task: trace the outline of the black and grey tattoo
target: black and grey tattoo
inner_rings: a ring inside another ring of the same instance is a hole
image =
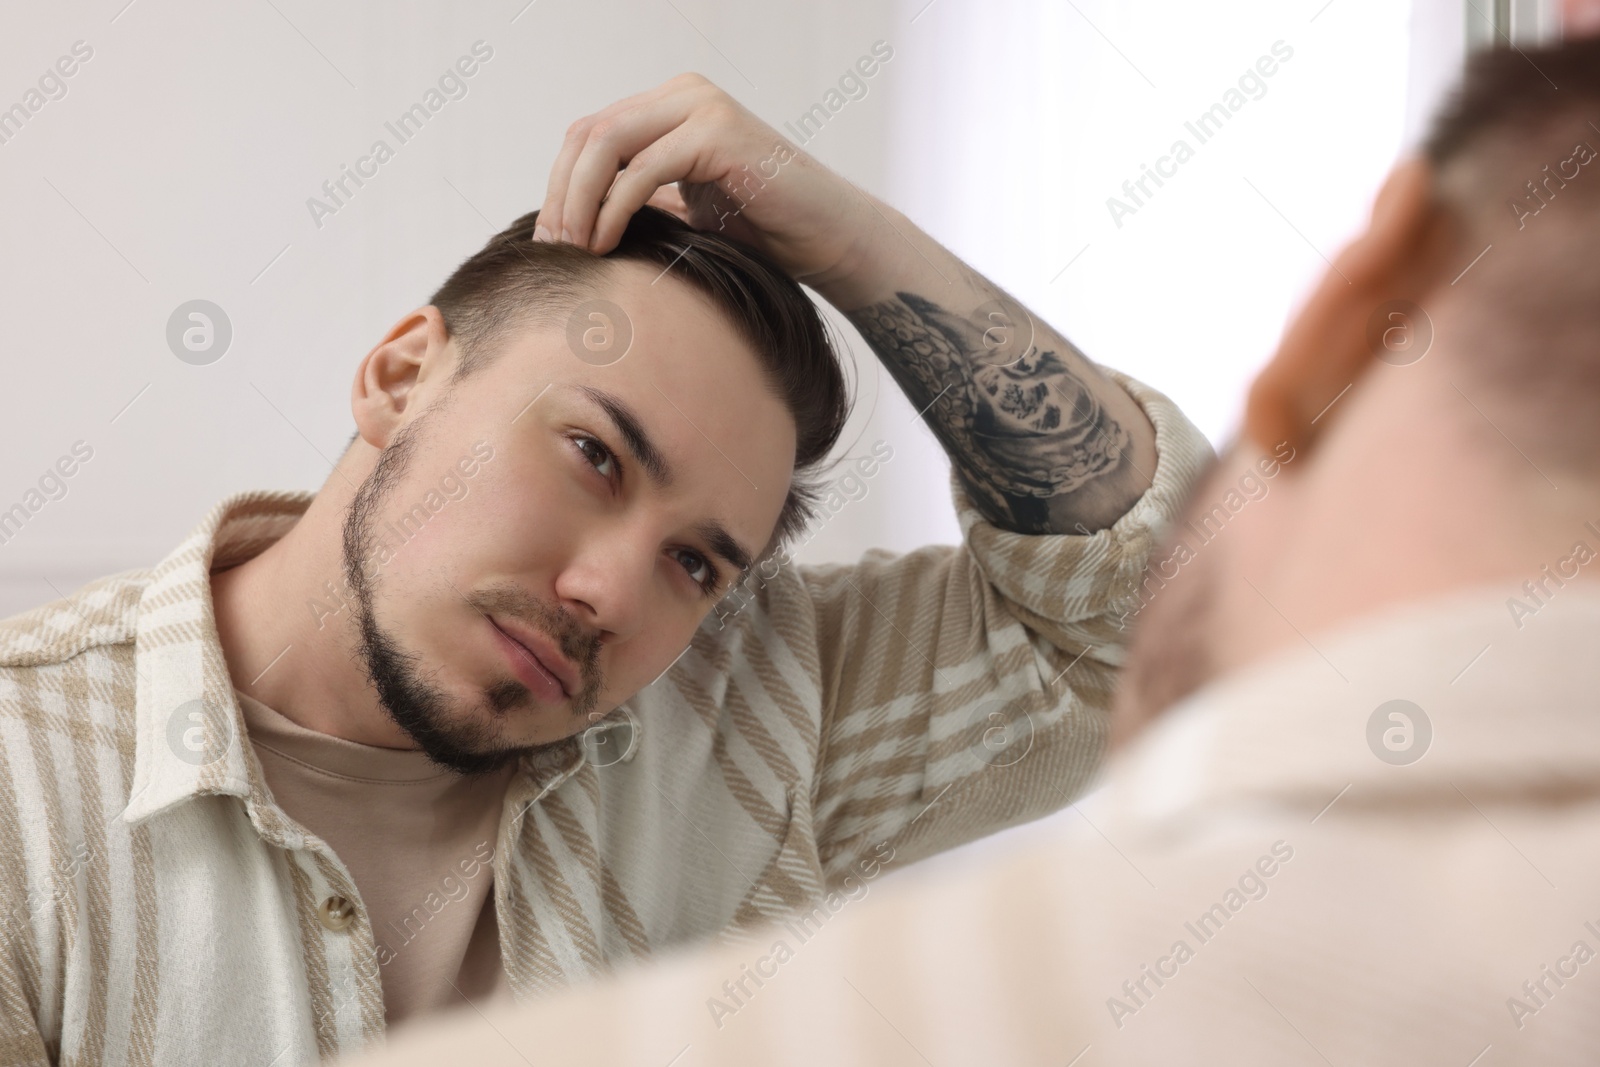
[[[1130,432],[1108,413],[1100,396],[1072,366],[1093,373],[1081,354],[1041,350],[1029,331],[1019,339],[997,333],[994,301],[965,319],[914,293],[899,292],[893,297],[848,314],[946,449],[974,503],[989,521],[1008,529],[1029,534],[1091,532],[1113,524],[1136,501],[1149,482],[1137,469]],[[1026,319],[1026,311],[1012,304],[1017,319]],[[1015,321],[1004,323],[1003,329],[1021,328]]]

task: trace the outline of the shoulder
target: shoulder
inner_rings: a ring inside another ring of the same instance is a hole
[[[92,648],[130,643],[134,635],[140,599],[152,576],[150,569],[135,569],[91,581],[70,594],[0,621],[0,670],[62,663]]]
[[[39,738],[54,735],[76,739],[86,727],[92,740],[131,752],[133,707],[136,690],[134,640],[141,597],[152,573],[142,568],[94,580],[67,595],[0,621],[0,744],[14,753],[30,734],[35,739],[29,748],[39,752]]]

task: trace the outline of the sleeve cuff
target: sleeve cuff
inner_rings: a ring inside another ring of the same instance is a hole
[[[1168,396],[1112,368],[1100,367],[1101,372],[1128,392],[1143,409],[1154,428],[1157,460],[1150,487],[1113,526],[1092,534],[1025,534],[998,527],[983,516],[962,486],[955,466],[950,471],[950,488],[964,542],[987,579],[1004,597],[1036,616],[1063,624],[1111,612],[1139,585],[1149,558],[1175,523],[1190,492],[1214,454],[1207,440]]]

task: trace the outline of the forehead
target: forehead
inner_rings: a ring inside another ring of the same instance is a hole
[[[616,262],[570,313],[545,330],[516,337],[499,365],[528,381],[514,387],[524,396],[532,385],[549,414],[602,431],[634,478],[636,489],[683,509],[685,518],[715,517],[755,554],[764,546],[782,508],[793,472],[795,429],[792,416],[772,390],[755,351],[710,299],[666,270],[646,263]],[[648,460],[653,450],[664,479],[656,485],[635,452]],[[619,407],[633,418],[617,419]]]

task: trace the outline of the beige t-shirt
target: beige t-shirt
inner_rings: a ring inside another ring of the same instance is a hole
[[[509,987],[501,961],[492,885],[492,862],[503,798],[515,767],[472,779],[432,764],[422,752],[360,744],[302,727],[268,706],[235,689],[247,728],[273,797],[289,816],[326,842],[349,870],[372,923],[389,1028],[406,1019],[448,1009],[509,999]]]

